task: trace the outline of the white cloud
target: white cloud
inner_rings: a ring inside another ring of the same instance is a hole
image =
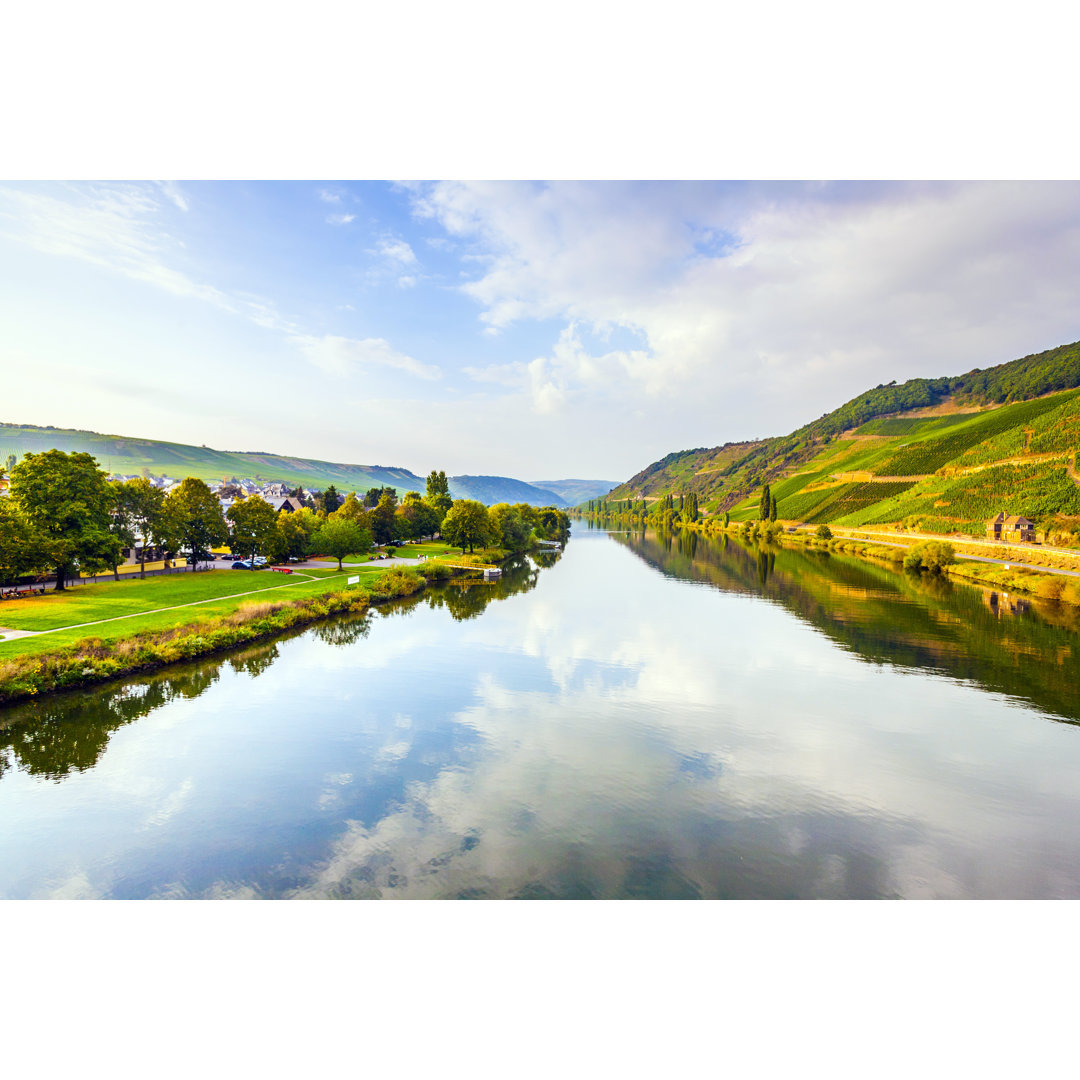
[[[423,379],[433,380],[441,378],[441,371],[437,366],[424,364],[407,355],[394,350],[387,341],[381,338],[355,339],[332,335],[317,336],[296,334],[290,338],[310,362],[327,373],[341,376],[372,367],[384,367],[400,370]]]
[[[182,211],[187,212],[189,208],[187,198],[176,183],[172,181],[158,181],[157,184],[165,195]]]
[[[370,253],[378,255],[386,259],[392,263],[403,268],[418,265],[418,261],[413,250],[409,244],[402,239],[394,237],[382,237],[376,244],[374,248],[370,249]]]
[[[320,189],[318,193],[320,199],[325,202],[333,204],[340,203],[341,199],[340,195],[326,189]]]
[[[155,286],[176,296],[198,298],[230,312],[237,309],[225,293],[173,265],[184,260],[183,246],[160,227],[161,205],[148,187],[133,185],[90,186],[82,187],[66,186],[60,189],[67,197],[18,188],[0,188],[0,233],[45,253],[78,259]]]
[[[1080,286],[1080,186],[1074,183],[820,184],[523,184],[439,183],[413,193],[416,216],[437,221],[468,250],[462,264],[472,269],[461,291],[477,302],[483,327],[494,332],[526,320],[563,320],[566,327],[549,356],[531,363],[533,405],[546,413],[580,399],[583,422],[609,401],[602,382],[653,410],[655,450],[785,432],[885,379],[955,373],[1000,362],[1080,337],[1074,298]],[[579,342],[575,324],[601,333],[617,328],[635,333],[642,347],[590,357]],[[659,397],[673,410],[671,425],[652,404]]]
[[[355,220],[356,215],[349,213],[343,213],[327,216],[326,223],[333,225],[345,225],[350,223]]]

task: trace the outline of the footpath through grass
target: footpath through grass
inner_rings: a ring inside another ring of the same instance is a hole
[[[98,584],[24,600],[0,602],[0,626],[35,631],[54,630],[39,637],[0,640],[0,657],[45,653],[92,636],[111,643],[143,631],[159,631],[231,613],[252,598],[251,592],[268,592],[273,599],[293,599],[323,594],[342,588],[349,576],[372,577],[384,570],[373,566],[344,571],[312,570],[286,575],[269,572],[216,571]]]

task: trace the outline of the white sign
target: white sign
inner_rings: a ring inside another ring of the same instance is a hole
[[[357,574],[357,576],[348,577],[347,584],[350,585],[359,584],[360,578]]]

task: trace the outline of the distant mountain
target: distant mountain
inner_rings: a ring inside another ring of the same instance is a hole
[[[463,475],[448,477],[451,495],[455,499],[461,498],[472,499],[491,505],[502,502],[513,503],[523,502],[535,506],[550,506],[565,507],[569,504],[557,493],[525,482],[504,477]]]
[[[570,505],[577,505],[587,500],[606,494],[618,485],[619,481],[567,479],[562,480],[544,481],[540,480],[528,482],[536,487],[550,491],[562,497]]]
[[[411,489],[424,494],[427,480],[402,467],[344,464],[264,452],[235,452],[175,443],[79,430],[0,423],[0,463],[12,452],[20,459],[24,453],[57,449],[69,452],[89,452],[111,474],[138,475],[143,471],[177,479],[192,476],[211,482],[247,478],[260,482],[281,482],[310,489],[322,489],[332,484],[341,492],[387,486],[395,488],[400,496]],[[449,477],[453,498],[472,498],[490,505],[499,502],[527,502],[533,505],[568,505],[556,494],[512,478],[488,476]]]

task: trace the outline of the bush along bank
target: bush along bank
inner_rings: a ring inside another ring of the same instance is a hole
[[[291,601],[252,599],[231,614],[197,621],[165,631],[142,632],[110,645],[93,636],[50,653],[0,660],[0,705],[24,698],[90,684],[212,654],[336,614],[365,611],[369,606],[409,596],[423,589],[429,581],[442,580],[452,575],[448,568],[435,564],[419,573],[411,569],[392,569],[361,586],[354,586],[330,593]]]

